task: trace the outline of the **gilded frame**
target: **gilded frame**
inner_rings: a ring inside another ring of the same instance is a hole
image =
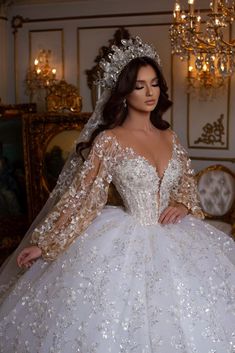
[[[91,115],[90,113],[82,113],[76,114],[68,113],[64,114],[56,113],[47,113],[45,114],[25,114],[23,117],[23,128],[24,148],[25,162],[26,182],[29,217],[30,222],[34,219],[48,198],[50,191],[48,188],[45,178],[44,171],[44,161],[46,149],[50,141],[58,134],[67,130],[76,130],[80,131]]]
[[[24,155],[22,129],[23,121],[22,116],[27,113],[31,113],[36,111],[36,107],[35,104],[21,104],[17,105],[0,105],[0,190],[0,264],[13,252],[20,242],[29,227],[28,218],[27,199],[26,182],[26,178],[24,164]]]

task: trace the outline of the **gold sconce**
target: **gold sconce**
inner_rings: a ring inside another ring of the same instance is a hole
[[[38,56],[34,59],[34,63],[33,67],[30,67],[27,72],[25,81],[26,87],[26,93],[32,98],[34,94],[38,92],[42,89],[46,89],[50,86],[56,83],[56,69],[50,66],[49,60],[51,55],[51,51],[50,50],[46,50],[42,49],[44,50],[40,50]]]

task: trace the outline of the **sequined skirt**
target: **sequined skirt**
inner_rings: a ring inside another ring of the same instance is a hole
[[[163,226],[159,225],[143,226],[120,208],[107,206],[82,235],[77,238],[72,245],[53,262],[48,263],[40,259],[19,279],[7,297],[0,310],[1,319],[0,330],[0,353],[7,353],[165,353],[235,353],[235,253],[235,245],[229,237],[204,222],[188,216],[179,224]]]

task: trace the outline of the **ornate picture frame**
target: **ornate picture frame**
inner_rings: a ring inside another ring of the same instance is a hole
[[[68,113],[46,113],[44,114],[24,114],[23,119],[24,153],[25,157],[26,185],[27,190],[29,219],[30,223],[34,219],[47,200],[50,192],[55,184],[58,176],[66,159],[67,155],[71,149],[75,139],[78,137],[81,130],[91,115],[90,113],[80,113],[76,114]]]
[[[17,246],[26,232],[29,225],[28,220],[27,198],[26,185],[26,180],[24,164],[24,152],[23,147],[22,124],[23,126],[22,118],[23,114],[28,113],[36,112],[36,106],[32,104],[6,105],[0,104],[0,265]]]

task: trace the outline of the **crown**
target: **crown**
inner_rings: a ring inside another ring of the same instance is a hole
[[[99,64],[103,72],[103,76],[96,81],[96,84],[101,84],[102,87],[109,88],[113,88],[117,80],[119,75],[126,65],[132,60],[139,57],[149,57],[153,59],[160,67],[161,65],[160,58],[153,46],[143,42],[139,37],[137,37],[128,40],[124,39],[121,40],[122,46],[118,47],[112,44],[111,51],[108,55],[107,59],[102,58]]]

